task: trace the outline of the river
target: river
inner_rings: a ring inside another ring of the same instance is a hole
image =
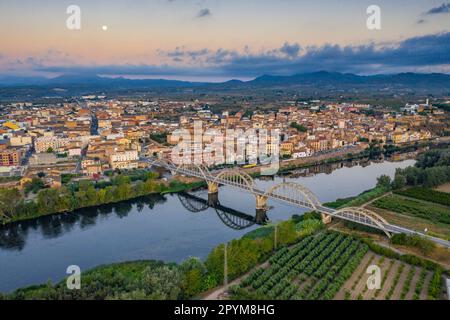
[[[49,281],[56,282],[66,276],[66,270],[69,265],[79,265],[82,271],[102,264],[141,259],[152,259],[175,262],[180,262],[190,256],[205,258],[212,248],[219,244],[241,236],[258,227],[247,218],[255,215],[255,200],[253,196],[227,187],[220,187],[219,199],[222,206],[231,208],[216,209],[207,207],[201,202],[180,195],[150,196],[121,203],[80,210],[72,213],[43,217],[30,221],[22,222],[0,228],[0,292],[9,292],[17,288]],[[383,174],[393,176],[396,168],[403,168],[414,164],[414,160],[395,161],[358,161],[319,166],[296,171],[289,175],[257,180],[258,187],[265,189],[284,180],[300,183],[312,190],[322,202],[333,201],[339,198],[353,196],[375,186],[377,177]],[[270,221],[287,220],[292,214],[304,212],[279,202],[269,201],[271,208],[267,214]],[[207,190],[193,192],[199,198],[207,199]]]

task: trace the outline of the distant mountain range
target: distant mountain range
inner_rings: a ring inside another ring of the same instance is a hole
[[[136,80],[124,78],[123,77],[115,78],[102,77],[94,75],[63,75],[55,78],[33,77],[0,77],[0,86],[6,86],[10,87],[21,86],[45,86],[66,88],[76,86],[89,86],[94,88],[101,87],[113,87],[118,86],[131,87],[143,87],[147,86],[152,87],[188,87],[194,85],[203,85],[203,83],[195,83],[191,82],[174,80],[154,79]]]
[[[265,75],[255,79],[250,83],[261,85],[284,85],[307,84],[387,84],[385,85],[393,84],[414,85],[418,84],[445,85],[450,88],[450,75],[438,73],[425,74],[419,73],[404,73],[389,75],[376,75],[364,76],[347,73],[342,73],[321,71],[319,72],[299,74],[288,76],[275,76]]]
[[[8,89],[26,87],[44,89],[64,89],[70,92],[106,91],[110,90],[184,88],[202,88],[202,90],[227,89],[272,88],[304,87],[348,89],[357,88],[376,88],[380,90],[384,88],[399,88],[411,90],[417,89],[435,91],[450,95],[450,75],[438,73],[403,73],[387,75],[371,75],[367,76],[334,72],[321,71],[317,72],[297,74],[289,76],[263,75],[253,80],[244,82],[239,80],[232,80],[221,83],[193,82],[173,80],[155,79],[147,79],[139,80],[123,78],[110,78],[93,75],[64,75],[51,79],[39,77],[0,77],[0,87]]]

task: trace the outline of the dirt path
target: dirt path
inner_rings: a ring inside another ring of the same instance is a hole
[[[225,297],[226,292],[230,286],[237,285],[246,277],[251,274],[251,273],[257,269],[262,268],[266,268],[269,266],[269,262],[266,262],[262,264],[257,266],[245,274],[229,283],[227,287],[223,286],[220,287],[216,289],[211,292],[207,293],[207,295],[203,297],[203,300],[223,300]]]
[[[386,295],[388,292],[390,288],[390,286],[393,281],[396,274],[397,270],[401,263],[397,260],[390,260],[389,258],[388,265],[390,268],[389,273],[383,285],[377,295],[376,299],[379,300],[384,300]],[[392,267],[390,267],[391,265],[391,261],[393,261]],[[384,274],[382,274],[383,278]]]
[[[392,195],[392,192],[387,192],[389,193],[386,193],[378,197],[373,199],[366,203],[362,206],[364,208],[370,205],[374,202],[382,198],[387,196]]]

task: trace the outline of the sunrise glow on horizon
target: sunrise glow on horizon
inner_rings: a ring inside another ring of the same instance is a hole
[[[104,74],[109,76],[158,77],[183,79],[192,78],[222,80],[235,78],[247,79],[263,74],[293,74],[297,72],[324,70],[365,74],[399,72],[449,72],[449,40],[450,21],[448,11],[437,12],[429,11],[442,5],[442,1],[376,1],[381,10],[382,30],[367,30],[366,25],[366,9],[374,1],[302,1],[210,0],[88,1],[84,0],[70,1],[3,0],[0,4],[0,37],[2,41],[0,52],[0,75],[31,76],[52,76],[68,73]],[[81,9],[81,30],[67,30],[66,25],[68,5],[78,5]],[[416,54],[407,48],[411,41],[428,55],[421,60],[413,58]],[[334,63],[326,63],[326,56],[339,57]],[[379,61],[386,58],[386,54],[399,62]],[[321,57],[320,62],[313,57]]]

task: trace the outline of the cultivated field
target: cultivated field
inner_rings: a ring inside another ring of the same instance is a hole
[[[371,252],[368,252],[364,257],[361,263],[356,270],[343,286],[334,299],[369,300],[426,300],[428,296],[428,288],[433,272],[417,267],[406,264],[398,260],[389,259]],[[370,275],[366,273],[368,265],[376,265],[380,267],[381,271],[381,284],[380,289],[368,289],[367,282]]]
[[[450,194],[423,187],[414,187],[395,191],[394,194],[389,194],[376,200],[370,204],[368,208],[378,213],[391,223],[422,232],[426,229],[431,235],[446,239],[450,237]]]
[[[230,298],[235,299],[251,299],[312,300],[323,299],[327,300],[336,299],[403,299],[407,300],[418,299],[427,299],[430,282],[433,276],[433,272],[376,254],[370,251],[367,245],[350,236],[335,232],[328,232],[306,238],[290,248],[282,248],[265,264],[251,273],[238,284],[230,288]],[[366,272],[368,265],[378,265],[381,270],[381,288],[369,290],[366,284],[369,276]]]

